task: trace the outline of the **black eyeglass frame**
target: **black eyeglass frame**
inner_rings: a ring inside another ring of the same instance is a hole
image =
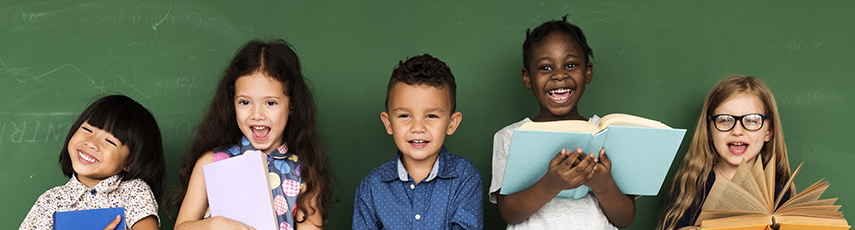
[[[764,120],[769,119],[767,114],[751,113],[753,114],[748,114],[740,116],[736,116],[727,114],[723,114],[709,115],[707,118],[713,122],[713,126],[719,131],[726,132],[732,130],[735,126],[736,128],[736,122],[739,122],[745,130],[750,131],[756,131],[762,129],[766,122]],[[744,117],[752,116],[753,115],[758,115],[762,118],[761,121],[760,126],[756,129],[748,129],[745,125],[744,121],[743,120]],[[718,127],[716,122],[715,121],[717,117],[721,117],[722,116],[726,116],[734,118],[734,123],[729,129],[723,130]]]

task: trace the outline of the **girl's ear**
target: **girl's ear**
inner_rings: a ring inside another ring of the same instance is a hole
[[[527,68],[522,68],[521,73],[523,84],[526,89],[531,89],[531,81],[529,73],[526,69]]]
[[[593,71],[593,63],[589,62],[586,65],[586,76],[585,80],[586,84],[591,82],[592,81]]]
[[[764,140],[765,142],[769,142],[772,138],[774,134],[774,130],[771,126],[766,132],[766,134]]]

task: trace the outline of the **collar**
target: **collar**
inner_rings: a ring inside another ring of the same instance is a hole
[[[455,162],[451,159],[452,155],[448,151],[444,145],[440,151],[436,161],[435,161],[431,171],[425,181],[431,181],[437,177],[442,178],[451,178],[456,177],[460,174],[456,168]],[[399,149],[396,154],[394,160],[389,162],[380,167],[385,168],[381,181],[388,182],[396,179],[402,181],[410,181],[409,176],[404,167],[400,157],[402,154]]]
[[[85,195],[93,195],[108,194],[118,189],[121,182],[119,175],[114,175],[102,180],[97,184],[91,188],[87,187],[78,180],[74,174],[71,179],[61,188],[60,202],[66,202],[67,207],[81,199]]]
[[[266,154],[269,162],[273,159],[284,159],[292,157],[292,153],[288,150],[287,143],[283,143],[282,145],[275,149],[271,153]],[[260,151],[253,147],[250,141],[244,136],[243,136],[239,144],[239,150],[237,155],[240,155],[249,151]],[[296,162],[298,159],[291,159]],[[293,156],[296,157],[296,155]]]

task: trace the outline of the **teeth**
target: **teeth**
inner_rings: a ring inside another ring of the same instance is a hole
[[[560,89],[550,90],[549,92],[550,94],[561,93],[567,93],[571,91],[570,89],[566,88],[562,88]]]
[[[78,155],[85,160],[90,162],[94,162],[97,160],[85,154],[78,152]]]
[[[736,146],[746,145],[743,143],[731,143],[731,145],[738,145]]]
[[[412,142],[415,144],[423,144],[426,142],[423,140],[413,140]]]
[[[258,130],[262,130],[266,129],[266,127],[254,126],[251,128]]]

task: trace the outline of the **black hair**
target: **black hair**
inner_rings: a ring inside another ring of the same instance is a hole
[[[126,181],[136,179],[141,179],[147,183],[153,192],[156,199],[160,199],[163,194],[165,167],[161,134],[154,116],[143,106],[129,97],[122,95],[108,95],[97,100],[87,107],[71,127],[59,156],[59,163],[65,176],[69,178],[76,174],[73,169],[68,148],[69,142],[73,136],[84,122],[110,133],[129,149],[129,153],[123,165],[125,169],[118,174],[121,180]]]
[[[556,32],[564,33],[573,38],[576,43],[580,46],[585,55],[585,65],[589,64],[589,59],[593,59],[594,57],[593,51],[587,43],[586,39],[581,29],[575,25],[567,22],[567,15],[564,15],[561,20],[554,20],[546,22],[540,25],[533,30],[527,29],[526,32],[526,38],[523,44],[523,68],[529,71],[529,62],[532,51],[532,47],[546,36]]]
[[[404,83],[408,85],[425,85],[447,90],[449,94],[449,98],[451,105],[451,114],[456,110],[456,85],[454,77],[449,67],[442,61],[428,54],[412,57],[405,61],[400,61],[393,71],[387,87],[386,98],[386,110],[388,110],[388,105],[390,98],[390,92],[397,83]]]

